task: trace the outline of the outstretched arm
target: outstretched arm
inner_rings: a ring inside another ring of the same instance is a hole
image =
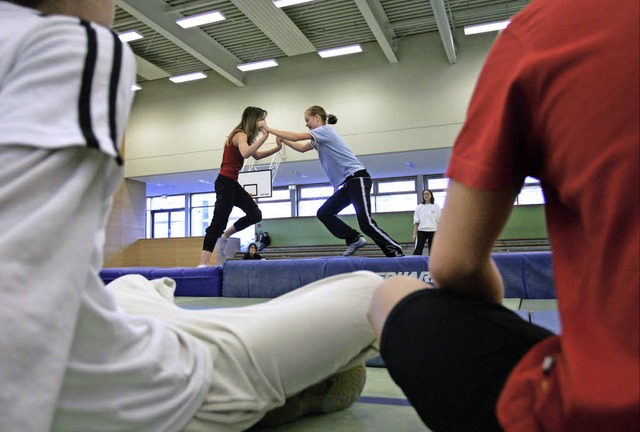
[[[257,160],[259,160],[272,155],[276,153],[281,150],[282,146],[282,142],[276,142],[275,146],[269,149],[259,149],[253,154],[253,158]]]
[[[310,142],[311,141],[299,142],[284,139],[280,137],[276,137],[276,142],[280,142],[297,151],[303,153],[313,149],[313,147]]]
[[[264,119],[257,124],[262,128],[271,134],[276,135],[280,140],[276,142],[281,142],[293,149],[299,152],[305,152],[314,148],[309,141],[303,142],[298,141],[312,140],[314,136],[309,132],[295,132],[279,130],[269,127]]]
[[[247,134],[244,132],[239,132],[234,136],[233,141],[237,145],[240,152],[244,159],[247,159],[255,154],[261,146],[265,143],[269,136],[270,135],[263,130],[261,130],[262,134],[257,137],[253,143],[249,144]]]

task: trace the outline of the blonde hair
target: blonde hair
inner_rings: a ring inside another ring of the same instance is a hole
[[[313,116],[314,115],[319,115],[324,123],[335,124],[337,123],[338,119],[335,115],[328,113],[322,106],[314,105],[307,109],[306,112]]]

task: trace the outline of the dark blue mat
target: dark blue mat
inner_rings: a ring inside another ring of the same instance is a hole
[[[326,257],[320,258],[255,261],[228,261],[224,264],[222,294],[226,297],[245,297],[274,298],[307,284],[329,276],[361,270],[373,271],[386,279],[398,275],[411,276],[427,282],[431,280],[428,268],[428,256],[407,256],[400,258]],[[555,298],[550,252],[535,252],[533,253],[502,253],[492,255],[505,282],[505,298],[535,298],[542,299]]]

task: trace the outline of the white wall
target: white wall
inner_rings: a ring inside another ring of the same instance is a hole
[[[219,168],[225,137],[239,121],[243,109],[249,105],[259,106],[269,111],[268,122],[276,128],[301,131],[305,130],[302,116],[305,109],[314,104],[320,105],[338,117],[337,129],[345,138],[357,155],[362,155],[421,149],[450,147],[459,131],[475,81],[495,34],[467,37],[458,33],[458,64],[448,64],[438,33],[403,38],[399,43],[397,64],[389,64],[376,43],[367,44],[363,54],[327,59],[312,54],[279,60],[280,67],[246,73],[246,87],[237,87],[211,71],[208,79],[182,84],[161,80],[144,83],[143,90],[138,92],[126,136],[125,177],[131,177]],[[288,150],[287,161],[317,159],[315,152],[299,154]]]

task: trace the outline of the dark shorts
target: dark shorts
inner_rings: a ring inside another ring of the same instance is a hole
[[[532,346],[554,333],[526,321],[510,310],[501,305],[451,290],[427,289],[414,292],[399,302],[387,318],[381,337],[381,354],[393,380],[399,385],[426,425],[435,431],[487,431],[500,430],[495,413],[496,404],[502,388],[511,370]]]

